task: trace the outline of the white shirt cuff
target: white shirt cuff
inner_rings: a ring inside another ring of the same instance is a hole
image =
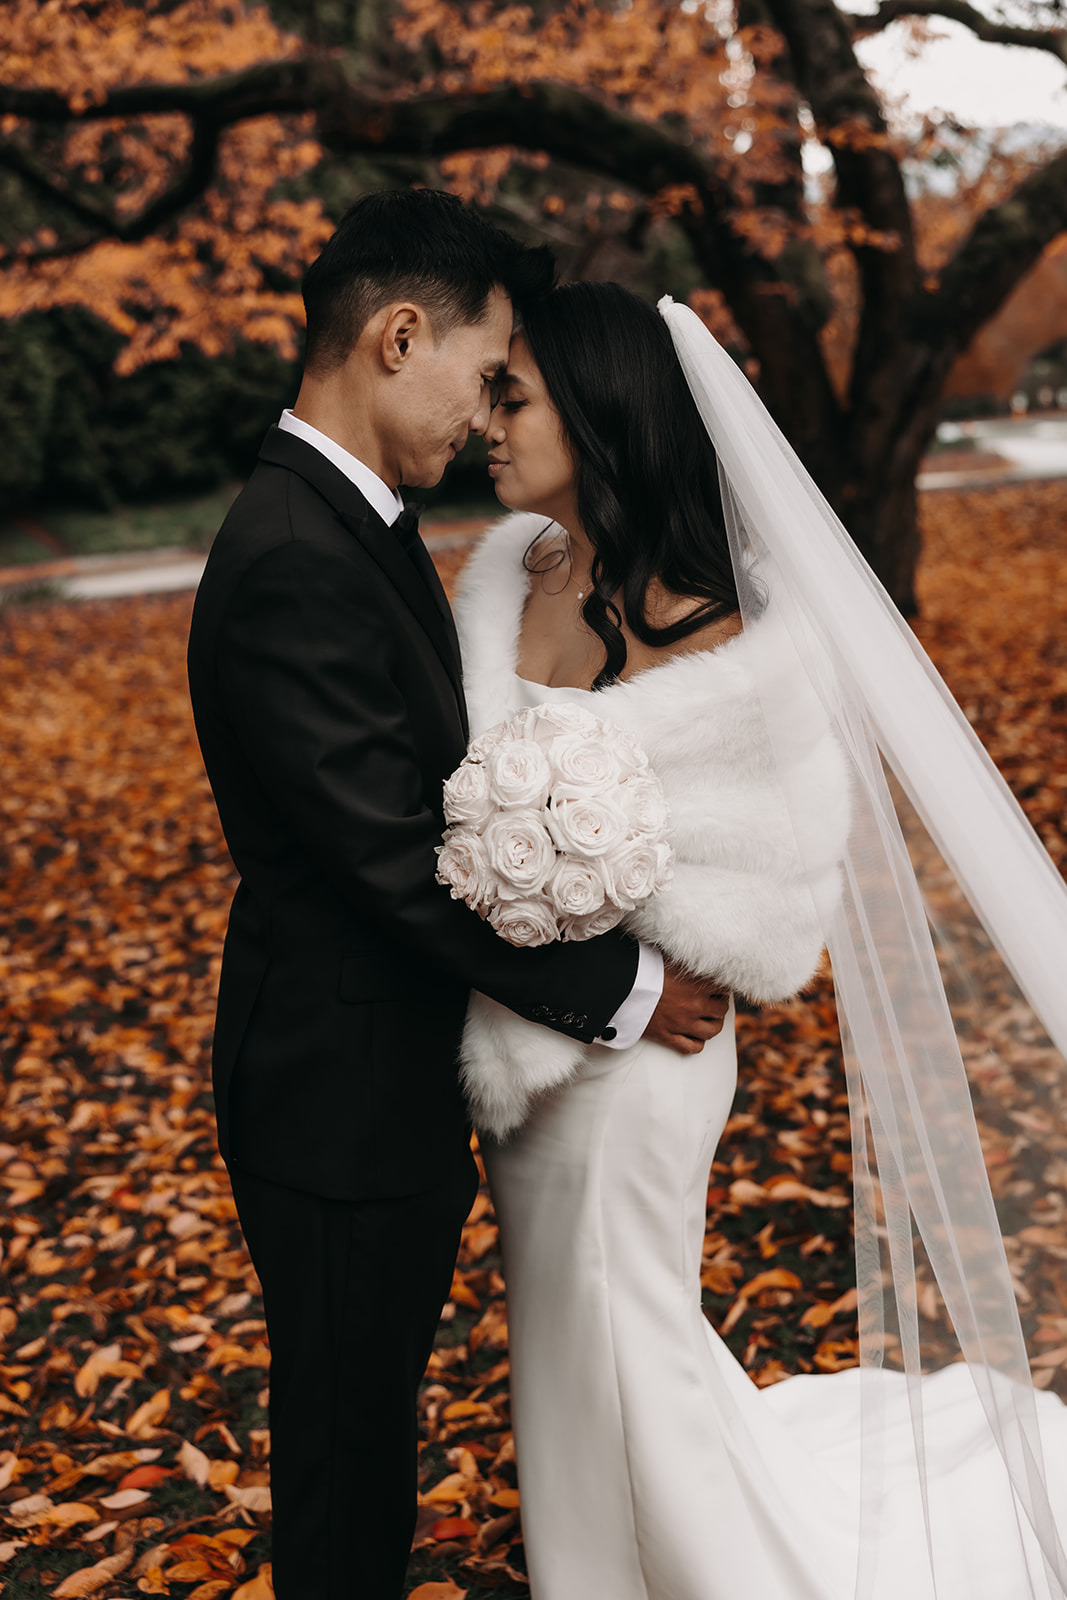
[[[596,1042],[609,1048],[624,1049],[636,1043],[643,1035],[661,997],[664,983],[664,959],[659,950],[640,942],[638,968],[633,988],[612,1019],[604,1034]]]

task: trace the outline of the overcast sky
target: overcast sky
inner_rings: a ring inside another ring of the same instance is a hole
[[[947,37],[927,45],[918,59],[908,57],[901,28],[893,27],[860,43],[857,51],[864,66],[875,73],[879,86],[891,97],[906,96],[910,109],[918,114],[936,108],[955,114],[965,124],[990,127],[1007,126],[1016,123],[1044,123],[1067,129],[1067,68],[1046,52],[981,43],[963,26],[933,17],[932,25]],[[868,7],[858,4],[848,8],[862,11]]]

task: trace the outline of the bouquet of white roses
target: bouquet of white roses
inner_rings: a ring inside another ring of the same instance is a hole
[[[555,940],[588,940],[616,926],[623,916],[670,883],[672,854],[668,841],[668,810],[659,781],[642,750],[630,734],[570,702],[525,709],[479,738],[444,787],[445,841],[438,849],[438,881],[485,918],[502,938],[517,946],[538,946]]]

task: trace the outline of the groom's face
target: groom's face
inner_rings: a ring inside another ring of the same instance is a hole
[[[490,385],[506,363],[512,326],[512,305],[502,290],[492,290],[484,319],[476,324],[462,324],[435,337],[428,325],[416,330],[391,392],[388,421],[389,445],[400,482],[411,488],[436,485],[471,433],[484,434],[490,421]]]

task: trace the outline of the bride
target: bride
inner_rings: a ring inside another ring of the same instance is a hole
[[[500,1224],[509,1306],[513,1417],[533,1600],[1016,1600],[1067,1595],[1067,1569],[1057,1533],[1067,1527],[1067,1412],[1052,1395],[1033,1393],[949,1014],[881,766],[885,754],[1036,1004],[1059,990],[1032,951],[1018,961],[976,838],[974,860],[945,823],[963,782],[978,823],[991,813],[998,864],[1063,963],[1063,885],[1045,870],[939,683],[746,383],[690,312],[665,302],[660,315],[614,284],[576,284],[552,293],[515,338],[488,442],[497,495],[515,513],[492,528],[469,564],[457,607],[473,736],[532,704],[584,702],[642,743],[672,807],[675,881],[631,916],[631,930],[681,964],[756,1002],[782,999],[805,986],[828,942],[834,966],[854,1117],[863,1368],[756,1389],[702,1315],[699,1280],[708,1171],[735,1093],[733,1020],[698,1053],[683,1057],[645,1040],[625,1051],[579,1046],[476,995],[464,1039],[464,1071]],[[913,1218],[944,1294],[963,1360],[922,1377],[911,1229]],[[906,1372],[880,1370],[896,1351]]]

